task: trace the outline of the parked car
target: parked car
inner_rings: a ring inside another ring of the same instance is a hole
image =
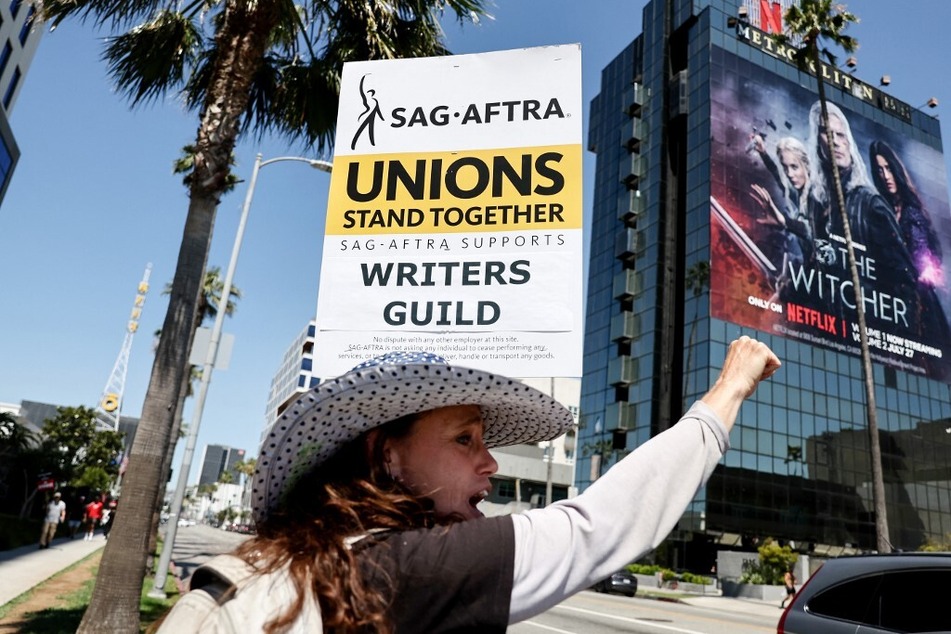
[[[852,556],[829,560],[800,589],[781,617],[777,627],[777,634],[803,634],[821,632],[825,634],[869,634],[889,632],[930,633],[951,631],[951,610],[948,606],[948,593],[951,588],[951,553],[894,553],[896,554]]]
[[[637,580],[634,574],[623,568],[595,584],[593,588],[596,592],[611,593],[617,593],[632,597],[636,594],[638,585]]]

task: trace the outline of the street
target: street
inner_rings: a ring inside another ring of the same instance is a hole
[[[172,554],[172,558],[177,570],[181,571],[180,578],[184,583],[197,567],[215,555],[228,552],[247,539],[248,535],[230,532],[200,524],[193,526],[178,528]]]
[[[768,605],[753,605],[748,609],[727,610],[722,608],[728,601],[738,608],[747,606],[741,601],[717,598],[718,609],[657,600],[598,594],[591,591],[585,591],[561,603],[550,610],[527,621],[512,626],[507,630],[511,634],[540,634],[544,632],[567,634],[603,634],[619,632],[645,634],[762,634],[775,633],[780,610],[774,607],[775,614],[770,614]]]

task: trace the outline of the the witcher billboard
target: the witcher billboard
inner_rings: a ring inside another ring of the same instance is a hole
[[[817,93],[725,51],[714,48],[711,70],[711,310],[713,317],[857,355],[859,351],[857,317],[842,223],[831,164],[838,165],[857,263],[873,360],[951,383],[951,263],[951,219],[943,154],[925,143],[836,104],[834,90],[829,99],[829,130],[822,127]],[[881,113],[875,119],[888,120],[889,114]]]

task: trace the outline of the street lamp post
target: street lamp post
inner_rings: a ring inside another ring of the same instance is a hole
[[[554,454],[554,447],[553,440],[549,439],[546,451],[547,459],[546,494],[545,495],[545,507],[549,506],[552,502],[553,494],[553,486],[552,477]],[[555,377],[550,377],[550,395],[553,400],[555,397]]]
[[[567,457],[570,453],[571,459],[571,472],[568,497],[571,498],[577,496],[577,487],[575,484],[577,460],[577,437],[578,431],[577,424],[573,424],[570,430],[566,434],[564,444],[564,448]]]
[[[152,589],[149,593],[149,597],[165,599],[164,587],[166,582],[174,541],[177,531],[177,522],[183,502],[205,401],[219,346],[226,311],[222,305],[218,310],[212,330],[193,411],[192,421],[190,425],[176,487],[171,502],[163,549],[156,570]],[[234,275],[259,171],[263,167],[273,163],[284,161],[295,161],[307,163],[312,167],[329,173],[332,169],[332,164],[326,161],[301,157],[285,156],[262,161],[262,153],[257,153],[245,200],[243,206],[229,264],[221,292],[222,301],[227,302],[231,292]]]

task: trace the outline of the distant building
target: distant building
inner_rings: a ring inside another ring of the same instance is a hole
[[[198,483],[200,485],[219,482],[222,473],[229,472],[233,479],[233,484],[239,484],[241,474],[235,470],[235,465],[245,459],[245,449],[237,449],[222,445],[206,445],[201,462],[202,466]]]
[[[66,406],[61,405],[23,400],[17,407],[12,404],[0,404],[0,411],[9,411],[17,417],[20,423],[24,425],[32,432],[41,434],[44,421],[55,418],[58,414],[58,408]],[[127,456],[132,445],[140,419],[136,417],[125,416],[120,419],[118,431],[123,434],[124,452]]]
[[[312,374],[314,339],[316,323],[312,319],[285,352],[281,365],[272,380],[266,408],[262,439],[271,425],[282,414],[286,407],[302,394],[319,383],[320,379]]]
[[[192,492],[192,497],[187,514],[187,518],[211,525],[218,525],[218,513],[232,508],[239,517],[242,510],[242,487],[237,484],[223,484],[219,483],[211,495],[200,495],[197,490]],[[186,517],[185,512],[182,517]]]
[[[2,201],[21,153],[8,122],[10,114],[21,89],[24,77],[31,63],[43,32],[43,25],[35,20],[38,3],[31,0],[13,0],[6,3],[0,3],[0,201]]]
[[[513,513],[545,505],[549,479],[551,483],[551,502],[576,496],[577,489],[574,483],[577,446],[567,447],[576,439],[574,430],[550,442],[546,442],[497,448],[489,450],[500,466],[497,473],[491,477],[492,489],[488,498],[479,507],[488,516]],[[581,380],[576,378],[528,378],[523,382],[555,398],[572,412],[577,427],[581,384]]]

